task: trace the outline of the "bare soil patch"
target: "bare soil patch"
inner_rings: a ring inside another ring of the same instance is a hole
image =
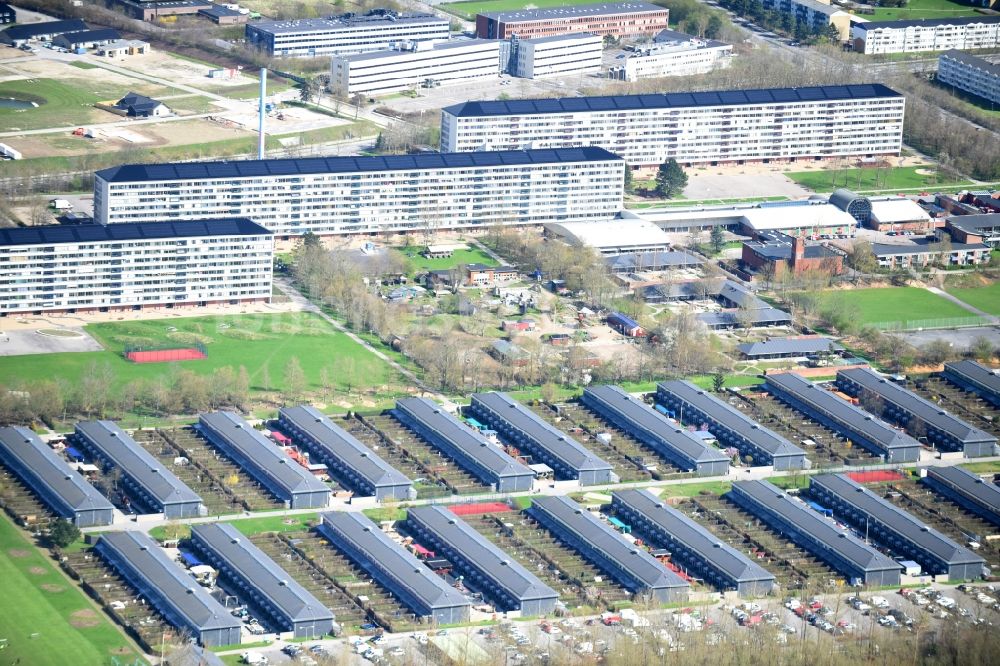
[[[97,615],[93,609],[82,609],[71,613],[69,620],[70,625],[76,628],[87,628],[101,625],[101,620]]]
[[[64,591],[65,587],[61,585],[55,584],[47,583],[40,585],[40,588],[45,591],[51,593],[58,593]]]
[[[29,550],[23,549],[18,549],[8,549],[7,553],[10,557],[15,558],[23,558],[27,557],[31,554]]]
[[[45,568],[37,566],[33,566],[28,569],[28,572],[34,575],[44,575],[48,573],[48,572]]]

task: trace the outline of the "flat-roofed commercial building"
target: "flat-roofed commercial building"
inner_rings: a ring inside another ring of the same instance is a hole
[[[703,74],[730,66],[732,62],[733,52],[733,45],[713,40],[702,39],[674,31],[663,30],[653,43],[636,45],[623,54],[624,63],[611,66],[608,72],[608,78],[632,82],[644,79]]]
[[[601,36],[610,36],[618,38],[657,34],[668,27],[669,10],[660,6],[639,2],[605,3],[500,12],[487,12],[476,15],[476,36],[486,39],[507,39],[513,36],[524,38],[538,38],[565,34],[586,32]]]
[[[991,102],[1000,104],[1000,65],[984,58],[954,50],[950,50],[939,56],[936,80]]]
[[[191,526],[191,542],[203,561],[216,569],[223,578],[241,592],[245,601],[249,601],[268,615],[268,619],[282,632],[292,632],[295,638],[321,638],[333,631],[334,615],[329,609],[230,523],[211,523]]]
[[[641,546],[627,541],[606,523],[566,496],[533,497],[528,513],[554,534],[557,539],[572,548],[632,593],[640,597],[648,596],[659,603],[669,603],[687,600],[690,586],[684,579],[666,567]]]
[[[919,461],[921,446],[918,441],[871,414],[794,373],[767,374],[764,388],[782,401],[816,421],[848,438],[851,442],[883,458],[886,462],[895,463]]]
[[[285,433],[306,449],[311,455],[327,465],[330,470],[360,494],[372,496],[381,501],[388,499],[403,500],[416,498],[412,481],[348,432],[316,409],[307,405],[279,408],[278,421]]]
[[[78,527],[103,526],[112,524],[114,519],[114,507],[98,490],[91,485],[59,455],[27,427],[0,427],[0,462],[24,483],[57,516],[70,520]]]
[[[905,101],[902,95],[881,84],[609,96],[464,102],[442,109],[441,150],[451,152],[598,146],[621,156],[634,168],[655,168],[672,157],[683,165],[781,161],[852,156],[896,155],[900,152]]]
[[[272,233],[247,219],[223,219],[203,220],[193,215],[190,221],[162,223],[145,222],[142,213],[135,214],[136,223],[122,224],[112,229],[97,225],[66,226],[60,225],[0,229],[0,316],[17,313],[84,312],[140,309],[167,306],[267,302],[272,295],[273,241]]]
[[[397,598],[418,617],[439,624],[453,624],[469,622],[471,602],[461,593],[450,585],[400,544],[392,539],[367,517],[358,512],[330,512],[322,514],[322,521],[317,530],[352,561]]]
[[[721,451],[707,444],[647,405],[617,386],[604,385],[586,388],[581,399],[582,404],[669,460],[682,470],[692,471],[701,476],[715,476],[729,474],[729,458]]]
[[[147,535],[138,531],[101,533],[94,550],[130,584],[147,603],[158,611],[169,624],[182,631],[189,632],[198,643],[206,647],[237,645],[241,642],[242,623],[217,601],[184,570],[169,558],[163,550]]]
[[[962,389],[976,394],[985,401],[1000,408],[1000,373],[975,361],[967,360],[945,363],[942,376],[948,381]]]
[[[385,95],[418,87],[431,88],[492,79],[499,80],[501,41],[476,39],[472,40],[454,40],[425,48],[420,47],[389,50],[350,55],[333,56],[331,63],[331,90],[336,94],[347,96],[358,94],[373,96]]]
[[[588,33],[576,33],[533,39],[515,40],[513,47],[516,52],[510,74],[521,78],[536,79],[589,74],[599,72],[602,66],[603,40],[600,36]]]
[[[175,475],[114,422],[101,420],[77,423],[72,440],[94,456],[101,464],[121,471],[121,482],[129,498],[139,504],[141,508],[155,512],[162,512],[166,519],[196,517],[205,513],[202,499]]]
[[[772,465],[776,470],[800,469],[806,466],[805,451],[778,434],[760,425],[735,408],[688,381],[682,380],[673,380],[657,384],[656,399],[676,413],[681,421],[705,423],[721,444],[734,447],[744,456],[751,456],[756,465]]]
[[[440,450],[481,481],[493,486],[497,492],[509,492],[530,491],[533,486],[535,474],[531,469],[511,457],[500,447],[489,442],[481,433],[462,423],[436,403],[426,398],[405,398],[397,401],[393,414],[397,420],[433,446]]]
[[[837,371],[836,386],[849,395],[862,399],[866,397],[878,398],[884,406],[886,416],[902,425],[909,425],[912,421],[917,423],[916,427],[925,430],[928,441],[943,449],[963,452],[966,457],[993,456],[997,443],[996,437],[973,426],[944,410],[938,405],[923,398],[867,368],[855,368]]]
[[[273,57],[309,57],[370,52],[389,49],[404,41],[446,40],[450,37],[449,20],[428,14],[396,15],[387,14],[372,16],[347,16],[328,19],[301,19],[286,21],[255,21],[246,24],[245,33],[249,44]]]
[[[735,481],[727,496],[732,502],[758,518],[770,527],[815,556],[846,577],[849,583],[859,582],[867,587],[899,586],[902,568],[900,564],[852,535],[849,531],[840,528],[830,519],[807,507],[803,502],[791,498],[781,489],[765,481]]]
[[[560,221],[600,220],[615,216],[623,207],[625,161],[601,148],[588,147],[560,150],[509,151],[475,154],[426,154],[379,157],[344,157],[139,165],[126,165],[100,171],[95,175],[95,221],[108,225],[141,220],[193,219],[239,211],[280,236],[297,236],[309,232],[319,235],[406,232],[430,229],[489,228],[497,224],[524,225]]]
[[[897,554],[916,561],[925,572],[934,575],[946,575],[951,580],[975,580],[982,577],[985,560],[881,497],[842,474],[827,474],[810,477],[809,495],[830,509],[840,518],[858,529],[864,529],[869,538],[887,547]]]
[[[982,517],[995,525],[1000,526],[1000,487],[986,481],[978,475],[956,466],[950,467],[928,467],[921,481],[938,493],[950,499],[966,509]]]
[[[852,24],[851,34],[854,44],[854,50],[866,54],[883,54],[937,51],[987,49],[1000,46],[1000,16],[978,16],[929,19],[861,22]]]
[[[535,461],[548,465],[559,479],[578,479],[581,485],[592,485],[618,482],[611,464],[601,459],[578,442],[550,424],[523,405],[513,400],[505,393],[474,393],[467,413],[494,429],[508,442],[529,453]]]
[[[742,597],[769,595],[775,583],[775,576],[743,554],[722,541],[705,528],[665,503],[647,490],[630,489],[612,492],[612,508],[618,518],[643,535],[654,546],[669,549],[671,560],[721,590],[734,590]]]
[[[238,415],[230,412],[219,411],[200,415],[198,428],[208,441],[233,460],[277,498],[285,502],[290,509],[311,508],[324,508],[328,506],[331,492],[330,487],[321,481]]]
[[[439,505],[411,507],[407,513],[407,527],[420,543],[449,560],[473,586],[480,590],[503,611],[519,610],[523,616],[547,615],[553,613],[559,594],[546,585],[508,554],[501,550],[449,510]]]

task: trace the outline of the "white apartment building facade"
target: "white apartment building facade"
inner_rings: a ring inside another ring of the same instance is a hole
[[[821,33],[832,26],[836,29],[840,40],[847,40],[850,36],[851,20],[852,16],[847,12],[831,4],[830,0],[762,0],[763,9],[791,15],[793,23],[801,23],[807,26],[812,32]]]
[[[325,19],[304,19],[288,21],[254,21],[246,24],[245,32],[248,43],[262,50],[272,57],[312,57],[324,55],[354,54],[390,49],[401,42],[412,41],[440,41],[450,39],[449,21],[432,15],[387,15]]]
[[[451,85],[474,80],[498,79],[500,71],[500,40],[454,40],[428,48],[420,48],[418,42],[415,49],[383,51],[346,56],[333,56],[331,63],[331,88],[334,93],[345,95],[361,94],[377,96],[418,87],[436,87],[440,85]]]
[[[76,312],[219,303],[267,302],[272,294],[273,234],[247,219],[219,219],[164,223],[141,223],[106,227],[97,225],[24,227],[0,230],[0,316],[19,313],[65,311]]]
[[[762,162],[854,156],[897,155],[901,147],[905,97],[881,84],[821,87],[525,100],[467,102],[442,109],[441,151],[453,152],[598,146],[623,157],[633,168],[653,168],[672,158],[685,165],[727,162]]]
[[[671,32],[670,38],[661,39],[659,35],[655,43],[635,46],[631,51],[625,53],[623,63],[609,68],[608,78],[632,82],[643,79],[676,76],[687,76],[707,73],[714,70],[727,67],[731,64],[733,55],[733,46],[722,42],[711,40],[704,40],[681,33]]]
[[[141,220],[179,220],[234,215],[249,218],[283,238],[310,233],[321,235],[399,232],[483,227],[500,224],[521,225],[606,218],[617,214],[623,206],[624,160],[596,146],[553,150],[509,151],[474,154],[425,154],[379,157],[344,157],[142,165],[124,165],[95,173],[95,222],[111,225]]]
[[[994,103],[1000,104],[1000,65],[980,57],[953,50],[946,52],[939,56],[939,62],[936,80]]]
[[[511,74],[517,77],[531,79],[576,75],[584,75],[599,72],[602,66],[603,38],[589,33],[575,33],[535,39],[519,40],[515,41],[516,55]]]
[[[1000,16],[978,16],[972,17],[856,23],[851,27],[855,51],[868,55],[954,50],[969,50],[995,48],[1000,46]]]

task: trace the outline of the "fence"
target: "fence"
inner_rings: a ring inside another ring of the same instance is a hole
[[[988,324],[987,320],[979,316],[970,316],[966,317],[951,317],[885,322],[880,322],[869,324],[872,328],[885,331],[912,331],[930,329],[947,329],[984,326]]]

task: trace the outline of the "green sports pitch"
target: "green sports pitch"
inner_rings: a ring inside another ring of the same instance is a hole
[[[492,12],[511,11],[594,4],[594,0],[535,0],[531,1],[523,0],[482,0],[480,1],[456,2],[438,5],[439,8],[462,18],[473,21],[478,13]]]
[[[965,318],[975,316],[958,305],[925,289],[914,287],[886,287],[861,289],[820,291],[815,294],[823,306],[842,304],[856,313],[858,321],[866,325],[950,318]]]

